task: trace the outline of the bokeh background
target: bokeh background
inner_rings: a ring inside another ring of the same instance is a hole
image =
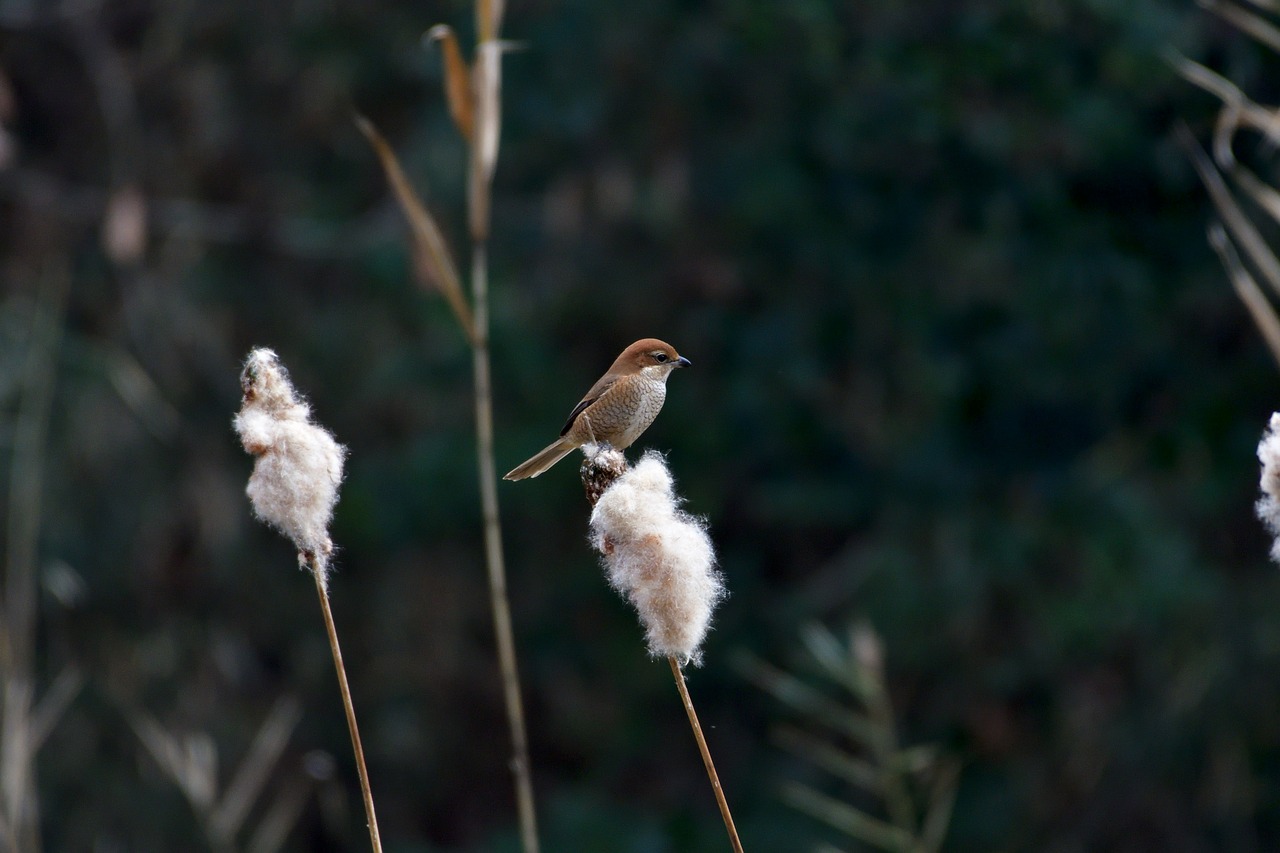
[[[690,509],[709,518],[730,590],[691,686],[748,850],[796,851],[841,838],[778,798],[788,778],[840,790],[780,748],[771,735],[788,712],[731,663],[743,653],[791,666],[803,625],[867,619],[883,636],[888,679],[904,742],[935,742],[963,761],[948,850],[1256,851],[1280,848],[1280,580],[1253,512],[1256,440],[1278,399],[1277,372],[1203,239],[1209,206],[1174,132],[1181,120],[1206,139],[1217,104],[1176,76],[1164,54],[1174,49],[1228,74],[1266,103],[1280,96],[1273,57],[1191,2],[1113,0],[616,3],[525,0],[507,10],[503,145],[494,187],[493,338],[498,467],[505,471],[550,441],[575,401],[627,342],[655,334],[691,358],[642,444],[666,450]],[[7,566],[33,542],[38,576],[37,691],[72,664],[85,679],[37,757],[43,844],[49,850],[194,850],[204,845],[192,809],[137,734],[145,718],[215,754],[224,785],[277,700],[296,696],[302,713],[248,825],[302,778],[306,797],[286,850],[355,850],[366,844],[347,734],[313,590],[285,541],[253,520],[242,492],[251,464],[231,433],[240,360],[252,345],[273,346],[351,455],[333,532],[341,549],[332,591],[388,851],[516,850],[514,806],[481,547],[468,348],[442,300],[415,283],[400,215],[353,112],[378,123],[464,258],[465,151],[444,109],[439,55],[419,40],[431,24],[452,23],[470,45],[473,14],[463,2],[6,0],[0,4],[1,353]],[[536,480],[501,486],[505,544],[545,850],[714,851],[728,848],[665,663],[647,660],[634,616],[606,585],[585,540],[587,510],[572,462]],[[35,388],[21,379],[44,357],[53,377]]]

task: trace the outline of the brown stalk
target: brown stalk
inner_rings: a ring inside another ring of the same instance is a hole
[[[488,342],[488,279],[486,242],[476,241],[473,248],[472,281],[476,323],[476,339],[473,347],[478,473],[481,495],[486,561],[504,699],[512,741],[513,756],[511,766],[515,784],[522,845],[525,853],[537,853],[539,846],[526,729],[521,696],[501,534],[495,465],[490,356]]]
[[[505,5],[503,0],[477,0],[476,7],[477,29],[480,42],[496,39],[500,30]]]
[[[324,580],[323,568],[315,554],[308,554],[307,559],[315,581],[334,662],[355,756],[372,848],[377,853],[382,853],[380,838],[376,816],[363,749],[334,621]]]
[[[539,849],[526,729],[520,689],[501,535],[494,446],[491,364],[489,344],[488,248],[491,184],[497,157],[500,122],[500,62],[502,46],[496,40],[502,15],[502,0],[478,0],[476,10],[479,38],[474,67],[469,76],[451,29],[442,25],[431,29],[426,37],[444,42],[446,69],[446,92],[452,115],[469,147],[468,196],[468,223],[472,244],[472,304],[468,305],[455,267],[438,227],[411,186],[390,147],[367,119],[357,116],[357,124],[373,144],[391,184],[413,227],[416,254],[457,315],[472,349],[475,398],[478,475],[481,496],[485,554],[504,701],[511,735],[513,754],[510,764],[514,778],[523,853],[536,853]]]
[[[502,0],[478,0],[476,9],[479,38],[471,78],[475,128],[469,145],[468,216],[472,245],[472,302],[474,317],[472,344],[479,488],[481,493],[486,561],[504,699],[512,741],[511,768],[514,778],[523,853],[538,853],[539,844],[526,729],[519,680],[501,534],[494,448],[493,415],[489,323],[488,241],[490,234],[491,183],[497,158],[501,112],[501,52],[497,39],[502,13]]]
[[[733,849],[737,853],[742,853],[743,849],[725,796],[708,747],[696,714],[685,680],[681,666],[674,656],[669,656],[668,660],[702,758]]]

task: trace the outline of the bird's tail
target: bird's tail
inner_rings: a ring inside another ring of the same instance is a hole
[[[518,480],[535,477],[546,471],[557,462],[578,446],[566,437],[562,437],[505,475],[504,480]]]

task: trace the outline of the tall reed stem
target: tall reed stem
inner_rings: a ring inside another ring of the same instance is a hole
[[[495,629],[504,700],[511,734],[513,755],[511,765],[515,784],[522,845],[525,853],[538,853],[539,846],[525,722],[521,696],[500,526],[495,463],[489,343],[487,241],[479,240],[473,244],[472,275],[474,331],[473,361],[475,394],[478,469],[491,606]]]
[[[680,664],[674,656],[669,656],[668,660],[700,752],[733,849],[737,853],[743,853],[743,849],[724,793],[690,696]]]
[[[311,570],[314,577],[336,670],[356,761],[372,848],[375,853],[383,853],[372,794],[361,741],[350,691],[322,570],[314,555],[310,555]]]

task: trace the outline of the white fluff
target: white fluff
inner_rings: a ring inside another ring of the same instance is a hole
[[[247,452],[257,457],[246,491],[257,517],[280,531],[294,542],[299,551],[314,555],[323,583],[332,546],[327,532],[343,475],[343,464],[346,451],[327,430],[311,422],[309,406],[299,398],[276,354],[268,349],[255,349],[249,355],[241,378],[245,397],[233,424]]]
[[[1271,551],[1272,559],[1280,563],[1280,413],[1272,413],[1268,429],[1258,446],[1257,454],[1262,466],[1260,481],[1260,487],[1263,495],[1256,504],[1257,515],[1265,524],[1273,536],[1277,537]]]
[[[601,552],[611,585],[627,598],[636,609],[644,626],[649,652],[655,656],[674,656],[683,663],[700,661],[700,647],[709,628],[715,605],[726,595],[722,576],[715,570],[715,553],[703,521],[680,511],[671,476],[661,455],[651,451],[634,467],[609,486],[597,503],[590,518],[592,544]]]

